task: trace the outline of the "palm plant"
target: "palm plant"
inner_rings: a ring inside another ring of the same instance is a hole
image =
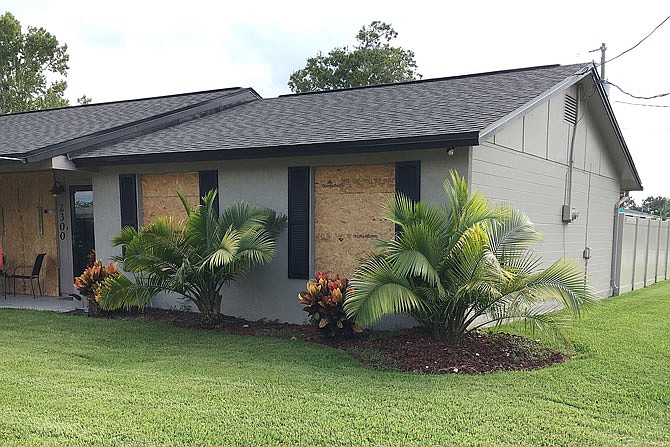
[[[540,239],[527,216],[505,205],[490,209],[485,198],[478,193],[470,194],[465,180],[452,170],[451,181],[445,179],[444,186],[448,201],[442,206],[434,206],[421,202],[415,204],[402,195],[395,196],[385,205],[382,217],[395,223],[401,230],[393,240],[379,241],[379,247],[355,272],[350,283],[352,288],[345,303],[345,311],[360,324],[375,324],[383,315],[399,313],[409,314],[434,337],[457,344],[466,333],[486,325],[495,325],[514,319],[524,319],[530,326],[560,336],[560,327],[567,321],[560,315],[550,314],[539,302],[555,299],[576,316],[583,305],[593,299],[579,266],[561,259],[544,270],[536,270],[542,261],[529,250],[529,244]]]
[[[107,280],[100,305],[111,309],[136,305],[142,307],[146,306],[156,294],[162,291],[177,293],[193,302],[201,313],[208,315],[219,314],[222,300],[221,291],[222,287],[242,277],[254,266],[269,263],[275,254],[277,238],[286,226],[286,217],[266,208],[239,202],[226,208],[218,216],[214,205],[218,193],[212,191],[203,197],[203,203],[192,209],[183,195],[179,195],[187,214],[186,221],[179,221],[171,217],[160,217],[153,223],[137,231],[131,227],[124,227],[112,240],[113,245],[123,247],[124,255],[118,258],[124,270],[134,274],[134,281],[123,275],[117,275]]]

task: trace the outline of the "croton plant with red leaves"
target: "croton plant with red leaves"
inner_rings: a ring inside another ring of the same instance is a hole
[[[119,273],[114,263],[110,262],[108,266],[104,266],[101,260],[95,260],[79,277],[75,278],[74,286],[80,293],[88,298],[89,302],[98,303],[102,294],[102,286],[106,278]]]
[[[306,286],[307,290],[300,292],[298,296],[299,302],[305,306],[303,310],[309,314],[311,324],[317,327],[323,334],[331,337],[340,336],[349,336],[356,332],[361,332],[361,328],[352,320],[347,317],[343,307],[347,291],[348,282],[347,278],[341,278],[337,274],[330,278],[326,273],[318,272],[314,281],[308,281]]]

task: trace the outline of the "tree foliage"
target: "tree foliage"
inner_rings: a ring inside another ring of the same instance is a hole
[[[112,309],[137,305],[141,307],[148,305],[153,297],[161,291],[177,293],[192,301],[204,315],[219,314],[222,300],[221,291],[224,286],[241,278],[255,266],[270,263],[275,253],[276,240],[286,225],[286,217],[266,208],[239,202],[224,209],[218,216],[214,205],[218,195],[214,190],[203,197],[203,204],[191,209],[185,197],[179,194],[188,216],[184,223],[171,217],[160,217],[153,223],[138,230],[127,226],[113,238],[112,243],[123,248],[126,253],[119,258],[124,271],[134,274],[134,282],[124,275],[117,275],[107,279],[100,304],[104,308]]]
[[[632,198],[629,201],[627,207],[634,210],[650,214],[661,217],[662,219],[666,219],[670,218],[670,198],[662,196],[649,196],[643,200],[642,204],[639,207]]]
[[[27,32],[23,32],[21,25],[11,13],[7,12],[0,17],[0,114],[12,113],[66,106],[70,103],[63,95],[68,85],[63,78],[67,75],[68,63],[67,44],[60,45],[58,39],[43,28],[28,27]]]
[[[374,21],[368,26],[363,26],[356,36],[357,43],[352,50],[347,47],[335,48],[325,56],[321,53],[307,59],[307,63],[305,67],[291,74],[288,84],[291,90],[295,93],[354,87],[409,81],[422,77],[417,71],[414,52],[398,47],[391,46],[390,42],[397,37],[398,33],[388,24],[378,21]]]
[[[642,212],[644,212],[658,216],[664,219],[670,217],[670,199],[662,196],[648,196],[642,203],[641,207]]]
[[[414,204],[402,195],[392,198],[385,206],[382,217],[398,225],[402,230],[393,240],[380,241],[379,250],[358,268],[350,282],[351,290],[345,302],[345,311],[360,324],[374,324],[384,315],[398,313],[409,314],[434,337],[458,343],[467,332],[488,324],[500,324],[512,318],[523,319],[533,327],[559,337],[564,314],[551,314],[537,304],[546,300],[556,300],[577,316],[581,306],[592,299],[581,268],[571,262],[560,260],[543,270],[537,270],[541,260],[529,251],[529,245],[539,239],[526,215],[505,205],[490,209],[485,198],[477,193],[470,194],[465,180],[453,171],[450,182],[445,180],[444,187],[448,200],[441,208],[421,202]]]

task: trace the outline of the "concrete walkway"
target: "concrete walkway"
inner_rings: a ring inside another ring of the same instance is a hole
[[[85,300],[81,301],[68,297],[61,297],[39,296],[35,298],[31,295],[18,295],[14,296],[8,293],[5,300],[4,295],[0,294],[0,308],[32,309],[36,310],[62,312],[68,312],[77,309],[85,309]]]

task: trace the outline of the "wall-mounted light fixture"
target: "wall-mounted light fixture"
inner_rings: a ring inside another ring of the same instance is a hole
[[[55,181],[52,187],[49,191],[54,197],[56,197],[64,192],[65,190],[64,186],[59,182]]]
[[[447,153],[449,156],[453,156],[454,154],[454,148],[449,148],[447,152]]]

